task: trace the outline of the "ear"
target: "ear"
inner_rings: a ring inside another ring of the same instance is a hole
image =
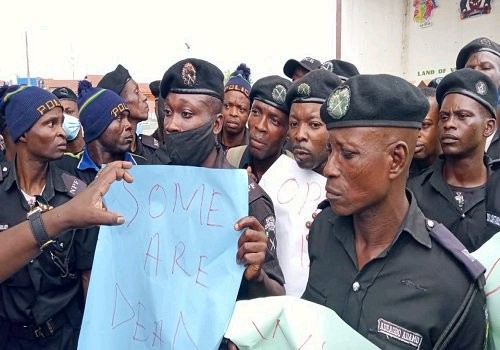
[[[27,137],[26,133],[27,132],[23,133],[20,137],[17,142],[23,143],[27,143]]]
[[[409,151],[409,146],[406,142],[402,141],[398,141],[388,146],[389,150],[390,160],[391,161],[389,169],[389,179],[393,180],[400,177],[405,170],[408,160],[410,152]]]
[[[496,120],[493,118],[487,118],[485,122],[485,128],[483,134],[485,137],[489,137],[490,136],[495,132],[497,128],[496,124]]]
[[[219,114],[217,114],[213,123],[213,131],[215,135],[219,134],[221,132],[223,124],[223,116],[220,112]]]

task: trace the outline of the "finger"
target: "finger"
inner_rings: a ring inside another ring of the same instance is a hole
[[[258,231],[249,229],[246,229],[240,236],[238,240],[238,247],[240,247],[246,243],[247,242],[260,242],[266,245],[267,247],[268,238],[264,232],[262,229],[262,231]]]
[[[246,280],[251,281],[255,280],[260,278],[261,274],[261,270],[262,270],[260,265],[253,265],[253,264],[247,266],[244,272],[244,276]]]
[[[267,249],[267,242],[246,242],[240,246],[237,251],[237,257],[238,261],[244,264],[258,264],[263,263]],[[262,254],[262,261],[258,260],[255,260],[256,256],[251,254]]]
[[[252,216],[247,216],[240,219],[236,222],[234,226],[235,230],[241,230],[245,228],[248,228],[252,230],[260,231],[264,231],[263,227],[262,226],[256,218]]]
[[[107,211],[105,210],[97,210],[96,213],[96,224],[101,225],[120,225],[124,223],[125,219],[121,214]]]

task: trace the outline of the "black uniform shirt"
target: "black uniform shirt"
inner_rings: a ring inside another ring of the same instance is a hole
[[[146,159],[145,164],[162,164],[166,165],[170,163],[170,159],[167,152],[166,153],[165,145],[160,143],[157,139],[149,135],[141,134],[136,136],[136,147],[134,155]]]
[[[255,182],[249,176],[249,215],[255,217],[264,228],[268,239],[268,249],[266,253],[265,261],[262,267],[268,276],[282,285],[285,283],[283,274],[276,254],[277,244],[275,229],[275,218],[274,207],[272,201],[265,191]],[[226,159],[222,148],[218,147],[217,151],[216,168],[228,169],[233,168]],[[247,282],[244,278],[238,295],[238,299],[249,299],[247,287]]]
[[[0,284],[0,318],[8,319],[12,322],[25,324],[40,323],[44,322],[72,303],[77,303],[80,314],[73,314],[71,318],[81,323],[81,309],[82,297],[81,272],[91,269],[97,238],[97,228],[86,230],[69,230],[58,236],[53,252],[62,263],[63,269],[59,268],[53,261],[48,250],[41,254],[4,282]],[[0,213],[0,227],[6,229],[26,220],[27,212],[31,209],[18,187],[15,167],[13,162],[5,162],[0,165],[3,179],[0,183],[0,202],[2,206]],[[70,200],[79,191],[85,187],[84,183],[60,169],[52,163],[49,164],[46,184],[42,195],[54,208]],[[67,264],[63,263],[67,258]]]
[[[445,249],[430,237],[426,220],[413,198],[409,195],[411,203],[400,232],[389,247],[359,270],[357,264],[352,216],[342,217],[335,215],[329,207],[323,210],[314,221],[309,236],[310,274],[303,298],[333,309],[341,318],[362,335],[383,349],[431,349],[464,300],[469,287],[474,283],[465,270]],[[484,294],[478,292],[474,298],[467,317],[450,344],[448,349],[481,349],[485,338],[486,323]]]
[[[497,129],[493,137],[489,147],[486,153],[488,157],[489,157],[493,160],[499,160],[500,158],[500,129]]]
[[[442,176],[442,171],[444,163],[444,158],[439,158],[428,172],[409,180],[408,185],[416,197],[418,205],[427,217],[443,224],[459,239],[470,252],[475,251],[494,234],[500,230],[499,228],[494,229],[487,227],[486,214],[486,210],[491,211],[500,212],[500,208],[486,208],[486,198],[491,194],[489,188],[500,186],[500,183],[491,176],[491,170],[489,170],[488,179],[486,186],[486,197],[476,198],[476,203],[468,203],[467,208],[461,208],[455,194]]]

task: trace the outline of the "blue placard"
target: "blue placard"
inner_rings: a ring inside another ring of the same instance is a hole
[[[112,349],[216,349],[229,323],[242,277],[243,266],[236,264],[237,243],[240,233],[234,230],[233,225],[239,218],[248,215],[248,178],[245,170],[213,169],[178,166],[134,166],[130,172],[134,178],[134,183],[115,182],[104,199],[109,210],[122,213],[126,221],[124,225],[112,227],[101,227],[92,272],[79,344],[79,350]]]

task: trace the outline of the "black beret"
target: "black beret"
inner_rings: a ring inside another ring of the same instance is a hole
[[[97,85],[97,87],[114,91],[116,94],[120,95],[125,85],[131,78],[131,77],[127,69],[120,64],[119,63],[115,70],[108,73],[101,79]]]
[[[325,101],[333,89],[334,89],[342,84],[342,80],[335,74],[329,71],[322,69],[318,69],[308,73],[301,78],[292,83],[286,96],[286,104],[288,109],[290,110],[293,103],[305,103],[309,102],[321,104]]]
[[[74,91],[69,88],[65,87],[60,87],[62,88],[57,88],[52,91],[52,92],[57,98],[62,99],[66,99],[71,100],[75,102],[77,102],[77,97]]]
[[[298,61],[294,59],[289,59],[285,64],[283,70],[284,73],[287,77],[292,78],[293,74],[297,67],[301,67],[308,71],[311,71],[320,68],[321,64],[322,63],[318,60],[310,57],[306,57],[299,61]]]
[[[497,88],[493,81],[486,75],[480,71],[468,68],[462,68],[464,69],[457,70],[445,76],[438,85],[436,93],[436,99],[440,107],[446,95],[453,93],[461,94],[469,97],[475,100],[482,105],[495,116],[496,112],[497,98]]]
[[[442,81],[443,77],[437,77],[433,79],[428,83],[428,85],[427,86],[431,88],[437,88],[437,87],[441,81]]]
[[[394,127],[419,128],[429,109],[429,102],[422,92],[415,86],[398,77],[386,74],[377,75],[358,75],[351,78],[332,92],[321,107],[320,114],[323,121],[326,125],[327,129],[343,127]]]
[[[149,84],[149,88],[154,97],[157,98],[160,96],[160,85],[161,81],[159,80],[155,80],[157,81],[154,81]]]
[[[250,94],[251,103],[255,99],[272,106],[288,114],[289,110],[286,104],[286,96],[291,84],[289,80],[276,75],[272,75],[259,79],[253,85]]]
[[[456,68],[459,69],[464,68],[469,58],[473,53],[480,52],[484,51],[492,53],[500,57],[500,45],[497,43],[485,37],[481,37],[473,40],[462,48],[459,52],[456,61]]]
[[[358,70],[355,65],[349,62],[335,59],[324,62],[321,66],[321,68],[327,70],[336,74],[341,79],[344,81],[352,77],[360,74]]]
[[[221,70],[211,63],[204,60],[192,58],[188,58],[177,62],[166,71],[160,83],[160,93],[162,98],[165,98],[169,92],[184,94],[202,94],[216,97],[223,102],[224,88],[224,76]]]

